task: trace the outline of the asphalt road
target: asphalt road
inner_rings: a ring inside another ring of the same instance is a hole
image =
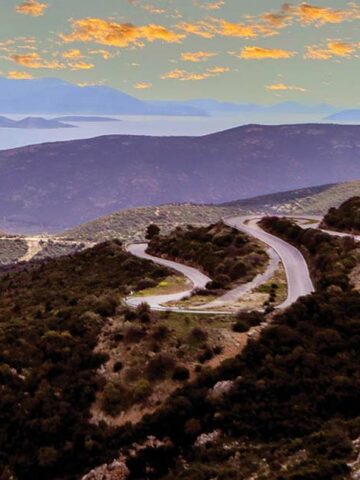
[[[129,306],[136,307],[145,302],[150,306],[152,310],[163,311],[171,311],[191,313],[213,313],[208,311],[201,312],[197,310],[181,309],[177,307],[164,307],[163,305],[169,302],[179,301],[189,296],[194,289],[204,289],[206,285],[211,279],[198,270],[194,268],[168,260],[157,257],[154,257],[146,253],[147,243],[141,244],[132,244],[127,246],[126,250],[130,253],[140,258],[152,261],[157,264],[165,266],[174,270],[182,274],[190,280],[191,284],[188,289],[180,293],[156,296],[138,297],[133,297],[131,296],[125,299],[126,302]]]
[[[262,230],[257,224],[257,218],[251,217],[236,217],[223,220],[226,224],[260,240],[275,250],[281,259],[285,269],[288,287],[288,295],[286,300],[276,308],[286,308],[295,302],[300,297],[310,294],[315,291],[306,262],[300,251],[293,246],[281,239]]]

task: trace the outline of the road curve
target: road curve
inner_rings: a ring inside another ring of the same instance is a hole
[[[311,294],[315,291],[305,259],[299,250],[285,241],[262,230],[256,222],[256,218],[252,217],[232,217],[223,220],[226,224],[241,231],[262,241],[275,250],[281,259],[285,269],[288,287],[288,294],[287,298],[282,304],[277,307],[279,309],[286,308],[295,302],[300,297]]]
[[[165,307],[164,304],[174,301],[179,301],[187,297],[192,293],[194,289],[203,289],[211,279],[198,270],[194,268],[168,260],[152,256],[146,253],[147,243],[143,243],[141,244],[132,244],[127,246],[126,250],[130,253],[140,258],[149,260],[179,272],[189,279],[191,282],[191,287],[184,291],[175,294],[161,295],[157,296],[135,297],[131,296],[126,298],[125,301],[129,306],[136,307],[145,302],[149,305],[152,310],[163,311],[171,311],[189,313],[216,313],[207,310],[203,311],[184,309],[177,307]]]

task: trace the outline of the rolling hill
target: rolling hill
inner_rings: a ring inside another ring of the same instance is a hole
[[[54,143],[26,147],[0,152],[0,208],[1,228],[14,231],[57,231],[77,225],[118,210],[140,206],[151,206],[172,203],[221,203],[233,200],[277,192],[283,190],[344,181],[360,178],[360,147],[359,140],[360,126],[310,125],[268,126],[250,125],[202,137],[105,136],[87,140]]]
[[[332,184],[265,195],[218,205],[172,204],[155,207],[141,207],[122,210],[96,219],[66,231],[61,235],[65,238],[80,241],[92,241],[96,242],[118,238],[126,242],[144,240],[147,226],[151,223],[157,224],[161,229],[162,233],[168,233],[175,227],[191,224],[197,226],[215,223],[224,217],[235,215],[244,215],[253,213],[282,215],[289,214],[313,214],[324,215],[332,207],[336,207],[349,198],[360,194],[360,180],[338,184]]]

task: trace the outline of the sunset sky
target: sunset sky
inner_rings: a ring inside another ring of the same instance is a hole
[[[337,0],[319,0],[315,3],[294,2],[285,4],[275,0],[10,0],[3,0],[1,4],[0,27],[0,74],[12,79],[24,78],[57,77],[79,84],[104,84],[145,99],[171,99],[210,98],[240,102],[273,103],[286,100],[294,100],[305,103],[318,103],[325,102],[340,106],[360,106],[360,3]]]

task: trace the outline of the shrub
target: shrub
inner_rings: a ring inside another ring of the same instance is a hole
[[[208,338],[208,333],[204,330],[199,327],[194,327],[191,331],[189,337],[190,342],[197,343],[201,343],[205,342]]]
[[[106,385],[103,391],[101,401],[101,406],[105,413],[112,416],[116,416],[129,405],[129,393],[123,385],[119,383],[110,382],[106,384]]]
[[[123,367],[123,363],[120,361],[116,361],[114,364],[113,368],[113,372],[117,373],[117,372],[121,371]]]
[[[149,380],[161,380],[165,378],[174,368],[175,363],[173,358],[168,355],[162,354],[158,354],[157,356],[150,360],[146,368],[146,373]]]
[[[124,342],[127,343],[134,343],[138,342],[145,336],[145,332],[141,328],[134,326],[132,326],[127,328],[124,334]]]
[[[156,236],[160,234],[160,227],[155,224],[150,224],[147,228],[145,237],[147,240],[151,240],[152,239]]]
[[[147,380],[143,378],[139,379],[135,386],[133,390],[133,396],[135,401],[137,402],[141,402],[143,401],[150,396],[152,392],[152,388],[151,385],[148,380]]]
[[[246,322],[239,320],[234,324],[233,323],[232,329],[234,332],[241,333],[247,332],[249,330],[249,326]]]
[[[189,379],[190,375],[189,369],[183,366],[178,366],[176,367],[175,368],[172,377],[173,380],[180,381],[185,381]]]

